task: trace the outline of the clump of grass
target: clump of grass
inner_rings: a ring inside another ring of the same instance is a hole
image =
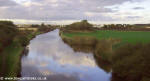
[[[94,53],[98,58],[99,56],[99,59],[108,60],[106,61],[111,61],[112,53],[112,42],[109,40],[99,40],[96,45]]]
[[[98,40],[94,37],[87,36],[85,37],[76,36],[72,38],[65,37],[62,39],[66,42],[67,42],[72,45],[85,45],[88,46],[86,45],[90,46],[94,45],[97,41]]]

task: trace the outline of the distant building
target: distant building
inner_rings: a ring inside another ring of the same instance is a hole
[[[93,24],[93,27],[100,28],[104,26],[103,24]]]
[[[26,28],[27,27],[31,27],[31,25],[29,24],[17,24],[17,27],[21,27]]]
[[[65,27],[67,26],[65,25],[59,25],[60,28]]]
[[[134,24],[135,27],[146,27],[144,28],[150,27],[150,24]]]

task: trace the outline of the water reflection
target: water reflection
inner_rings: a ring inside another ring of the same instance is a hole
[[[26,76],[46,76],[48,79],[48,81],[110,81],[111,74],[107,73],[98,67],[95,61],[92,53],[88,53],[78,52],[73,51],[73,49],[63,42],[61,38],[59,36],[59,31],[58,29],[51,32],[44,34],[38,36],[30,42],[29,48],[29,52],[28,56],[24,56],[22,59],[22,71],[21,73],[23,77]]]

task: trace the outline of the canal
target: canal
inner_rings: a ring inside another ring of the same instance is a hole
[[[106,72],[98,66],[96,62],[92,53],[76,52],[68,45],[64,43],[59,35],[59,29],[56,29],[56,30],[43,34],[37,36],[32,40],[30,42],[29,46],[29,50],[28,54],[23,56],[21,62],[21,76],[24,77],[46,77],[47,81],[110,81],[111,75],[111,73]]]

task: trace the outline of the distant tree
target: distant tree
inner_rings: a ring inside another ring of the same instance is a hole
[[[41,23],[41,26],[44,27],[46,25],[43,23]]]
[[[36,24],[32,24],[31,27],[36,27],[37,28],[41,26],[37,24]]]
[[[104,24],[103,28],[108,28],[108,25]]]
[[[70,25],[67,25],[67,28],[71,30],[92,30],[93,28],[92,24],[88,23],[88,21],[87,20],[83,20],[80,22],[76,22]]]

